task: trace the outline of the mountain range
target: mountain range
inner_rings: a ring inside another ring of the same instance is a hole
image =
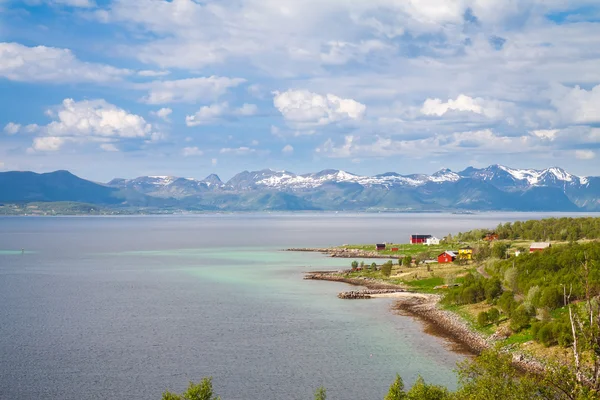
[[[135,207],[148,209],[206,211],[306,210],[413,211],[469,210],[484,211],[496,210],[525,211],[600,211],[600,177],[583,177],[573,175],[558,167],[541,170],[508,168],[499,164],[480,169],[469,167],[459,172],[443,169],[431,175],[420,174],[404,175],[392,172],[371,176],[362,176],[339,170],[328,170],[300,175],[287,171],[242,171],[225,183],[214,173],[202,180],[169,176],[144,176],[133,179],[114,179],[107,183],[96,183],[82,179],[66,171],[38,174],[31,172],[0,172],[0,202],[13,203],[69,201],[101,205],[114,208]]]

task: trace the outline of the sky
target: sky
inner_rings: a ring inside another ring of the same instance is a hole
[[[390,171],[406,174],[502,164],[517,168],[545,168],[557,165],[578,176],[600,175],[600,3],[596,0],[197,0],[0,0],[0,171],[29,170],[40,172],[65,169],[83,177],[100,181],[146,175],[168,175],[201,178],[215,172],[224,180],[243,170],[275,169],[304,173],[333,168],[369,176]]]

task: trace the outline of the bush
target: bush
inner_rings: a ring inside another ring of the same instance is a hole
[[[410,267],[412,263],[412,257],[408,255],[403,258],[402,263],[403,266]]]
[[[519,332],[529,324],[530,317],[527,311],[523,306],[519,306],[513,312],[511,316],[510,328],[515,332]]]
[[[383,264],[381,269],[382,273],[384,276],[389,277],[391,274],[392,269],[392,265],[393,265],[391,261],[389,261],[384,264]]]
[[[488,325],[489,323],[489,316],[487,312],[483,311],[479,313],[477,317],[477,322],[480,327],[483,327]]]
[[[508,249],[508,245],[504,243],[500,242],[496,242],[493,246],[491,250],[491,255],[494,257],[501,259],[506,257],[506,253]]]
[[[377,265],[374,261],[371,265],[371,269],[374,271],[378,270],[377,269]]]
[[[494,278],[486,281],[484,288],[485,297],[488,303],[492,303],[493,300],[501,295],[503,291],[501,282],[498,278]]]
[[[357,261],[352,261],[351,266],[353,270],[356,270],[358,268],[359,264]]]
[[[564,301],[563,298],[563,294],[560,289],[554,286],[546,287],[542,292],[539,302],[539,307],[545,307],[551,310],[558,308],[562,306]]]
[[[510,317],[516,307],[516,303],[512,292],[504,292],[499,298],[497,303],[500,308],[504,313]]]
[[[494,307],[492,307],[488,312],[488,319],[490,323],[497,324],[499,321],[500,317],[500,313],[498,309]]]

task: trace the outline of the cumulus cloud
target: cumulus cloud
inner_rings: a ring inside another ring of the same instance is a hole
[[[563,86],[554,89],[551,95],[552,96],[551,103],[556,108],[561,118],[565,122],[584,124],[600,122],[600,84],[588,90],[576,86],[570,89]]]
[[[585,160],[589,160],[595,158],[596,155],[594,151],[590,150],[576,150],[575,153],[576,158],[578,159]]]
[[[159,104],[183,102],[192,103],[199,101],[211,101],[225,94],[229,89],[237,86],[246,81],[240,78],[230,78],[226,77],[210,76],[211,77],[190,78],[186,79],[162,81],[156,81],[147,83],[139,84],[139,89],[148,89],[148,95],[141,100],[149,104]]]
[[[70,50],[66,49],[42,46],[29,47],[16,43],[0,43],[0,76],[14,81],[62,83],[69,82],[105,82],[121,80],[122,78],[131,74],[131,70],[115,68],[108,65],[79,61]]]
[[[9,122],[9,123],[5,125],[4,130],[5,133],[9,135],[13,135],[17,133],[18,133],[21,128],[21,126],[22,125],[11,122]]]
[[[201,156],[205,153],[197,147],[186,147],[182,149],[182,154],[184,157],[197,156]]]
[[[282,153],[288,155],[292,154],[294,152],[294,148],[290,145],[289,144],[285,146],[284,146],[282,150]]]
[[[156,116],[164,120],[165,121],[169,122],[169,116],[171,115],[172,111],[172,109],[170,108],[162,108],[155,112],[151,112],[151,114]]]
[[[195,114],[186,116],[186,126],[191,127],[201,125],[207,125],[219,122],[222,118],[230,116],[250,116],[255,114],[258,110],[257,106],[253,104],[243,104],[240,108],[232,109],[226,101],[221,103],[217,103],[207,106],[201,107]]]
[[[560,130],[554,129],[550,130],[535,130],[530,132],[530,134],[534,136],[542,139],[546,139],[551,141],[556,139],[558,131]]]
[[[442,102],[439,98],[427,99],[420,110],[423,115],[434,115],[439,117],[451,111],[470,112],[482,115],[491,118],[501,117],[502,113],[500,109],[489,102],[487,102],[481,98],[474,98],[461,94],[455,99],[457,100],[450,99],[446,102]]]
[[[305,90],[289,90],[285,92],[274,92],[274,105],[289,123],[303,125],[325,125],[336,122],[347,120],[359,120],[363,118],[366,110],[366,106],[352,99],[344,99],[332,94],[322,95]]]
[[[151,124],[146,122],[144,118],[113,105],[102,99],[77,101],[70,99],[65,99],[59,107],[48,110],[46,114],[55,120],[44,126],[33,125],[32,132],[39,136],[34,139],[32,149],[39,151],[55,151],[61,148],[66,142],[84,143],[90,141],[102,142],[110,139],[114,140],[127,139],[141,139],[153,141],[162,137],[161,133],[154,130]],[[110,151],[111,146],[105,146],[104,150]]]
[[[68,138],[60,137],[51,136],[45,137],[34,138],[32,146],[32,149],[36,151],[44,151],[42,152],[51,151],[56,151],[60,149],[68,140]]]

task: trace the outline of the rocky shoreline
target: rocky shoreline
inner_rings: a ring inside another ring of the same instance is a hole
[[[450,311],[441,309],[439,303],[441,296],[434,294],[428,294],[413,292],[404,287],[366,278],[351,278],[342,276],[334,272],[316,272],[306,274],[304,279],[323,280],[347,283],[353,285],[366,287],[366,289],[339,293],[337,297],[345,299],[366,299],[392,293],[401,294],[391,308],[400,314],[416,318],[436,328],[435,331],[441,335],[459,344],[469,352],[476,355],[487,349],[494,348],[500,337],[493,335],[487,338],[475,331],[458,315]],[[524,371],[535,373],[543,372],[545,368],[542,363],[522,353],[515,352],[512,356],[514,365]]]
[[[376,251],[370,251],[357,249],[337,248],[291,248],[284,251],[303,252],[318,252],[327,255],[331,257],[346,258],[372,258],[395,259],[399,259],[402,255],[394,255],[388,254],[384,255]]]

